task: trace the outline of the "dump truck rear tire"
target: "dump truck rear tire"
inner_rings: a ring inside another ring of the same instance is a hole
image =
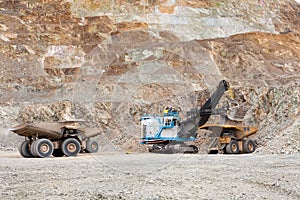
[[[243,149],[245,153],[253,153],[255,150],[255,144],[253,140],[249,139],[245,140],[243,142]]]
[[[81,146],[78,140],[74,138],[69,138],[65,140],[64,140],[61,147],[62,151],[64,154],[65,155],[69,157],[72,156],[77,156],[81,149]]]
[[[237,154],[239,153],[239,149],[238,142],[234,140],[231,140],[229,144],[226,145],[226,152],[229,154]]]
[[[228,154],[232,154],[229,143],[228,143],[225,148],[226,153]]]
[[[34,156],[32,157],[37,157],[37,156],[35,152],[35,145],[37,141],[38,140],[36,140],[32,142],[30,148],[31,154]]]
[[[99,147],[98,143],[94,140],[89,139],[88,141],[87,139],[86,146],[86,152],[89,153],[94,153],[98,152]]]
[[[22,157],[26,158],[30,158],[34,157],[31,152],[30,149],[30,142],[26,140],[22,142],[19,147],[19,151]]]
[[[49,139],[45,139],[45,138],[43,139],[39,139],[33,142],[31,146],[31,151],[34,156],[37,157],[41,158],[48,157],[51,155],[52,155],[54,148],[53,144]]]

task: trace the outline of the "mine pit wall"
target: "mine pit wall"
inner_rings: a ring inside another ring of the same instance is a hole
[[[237,102],[248,107],[244,124],[257,126],[260,130],[257,136],[260,148],[257,153],[292,153],[299,152],[299,74],[300,69],[299,18],[299,4],[293,1],[273,1],[260,4],[255,1],[231,1],[227,2],[211,1],[134,1],[100,1],[27,1],[4,1],[0,3],[0,48],[1,54],[0,103],[1,142],[1,148],[5,150],[14,149],[19,138],[12,136],[8,133],[8,128],[18,123],[59,120],[68,115],[86,119],[88,126],[101,128],[104,134],[101,139],[108,149],[121,150],[127,149],[140,150],[137,146],[139,134],[139,117],[144,113],[161,113],[164,106],[170,105],[179,109],[182,115],[191,108],[204,102],[215,88],[220,78],[230,80]],[[227,95],[220,105],[224,105],[231,99]]]

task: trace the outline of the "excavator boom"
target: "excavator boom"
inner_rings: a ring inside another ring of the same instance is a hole
[[[221,98],[224,94],[229,88],[229,83],[225,80],[221,80],[223,81],[220,81],[218,86],[216,90],[200,109],[193,109],[192,113],[194,113],[191,117],[186,120],[181,122],[180,127],[178,134],[179,137],[184,138],[195,137],[197,129],[202,126],[207,122],[209,118],[214,112],[214,110],[219,102]]]

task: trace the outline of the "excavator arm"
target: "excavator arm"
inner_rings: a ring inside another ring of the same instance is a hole
[[[178,134],[179,137],[184,138],[195,137],[198,127],[203,126],[208,120],[211,115],[216,113],[215,109],[221,98],[224,94],[229,88],[229,84],[227,81],[223,80],[221,81],[220,81],[218,86],[216,90],[200,109],[194,108],[192,112],[193,113],[191,117],[186,120],[181,122],[180,127]]]

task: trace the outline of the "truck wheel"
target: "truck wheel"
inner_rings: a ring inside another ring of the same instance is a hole
[[[64,156],[64,154],[61,149],[54,149],[53,153],[51,154],[55,157],[60,157]]]
[[[238,142],[234,140],[231,140],[229,144],[226,145],[226,152],[229,154],[237,154],[239,153],[239,149]]]
[[[243,142],[243,149],[245,153],[253,153],[255,150],[255,144],[253,140],[249,139],[248,139],[244,141]]]
[[[33,157],[37,157],[36,153],[35,152],[35,145],[37,141],[38,140],[36,140],[32,142],[30,147],[30,151],[33,156]]]
[[[31,146],[31,151],[33,155],[40,158],[49,157],[51,155],[52,155],[54,148],[53,143],[48,139],[39,139],[35,141],[34,141]]]
[[[225,152],[228,154],[232,154],[229,143],[228,143],[225,148]]]
[[[61,147],[62,151],[64,154],[65,155],[69,157],[72,156],[77,156],[81,149],[81,146],[78,140],[74,138],[69,138],[65,140],[64,140]]]
[[[89,153],[94,153],[98,152],[99,147],[98,143],[94,140],[89,140],[91,139],[87,140],[86,145],[86,152]]]
[[[19,151],[22,157],[26,158],[30,158],[34,157],[31,152],[30,149],[30,145],[29,147],[30,142],[26,140],[22,142],[19,147]]]

